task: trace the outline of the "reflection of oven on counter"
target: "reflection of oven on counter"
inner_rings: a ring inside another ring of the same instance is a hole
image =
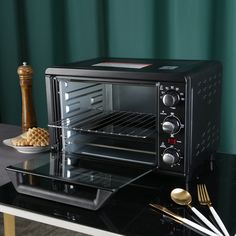
[[[124,235],[139,235],[152,236],[155,231],[155,235],[166,236],[172,235],[179,236],[187,236],[194,235],[192,231],[178,224],[158,213],[153,211],[148,205],[151,199],[158,203],[163,204],[181,216],[191,217],[190,216],[185,207],[180,207],[172,204],[168,198],[167,192],[163,191],[164,185],[160,185],[155,191],[153,188],[143,188],[143,185],[137,183],[126,187],[120,191],[101,209],[97,211],[91,211],[86,209],[78,208],[64,204],[60,204],[43,199],[33,198],[26,195],[17,194],[13,204],[21,208],[28,209],[31,211],[35,209],[44,215],[54,216],[57,218],[87,226]],[[166,186],[168,189],[173,187]]]
[[[114,193],[138,179],[152,172],[165,176],[181,177],[187,180],[194,177],[196,169],[216,151],[219,141],[219,117],[221,77],[221,64],[215,61],[156,60],[114,59],[107,58],[86,61],[59,67],[50,68],[46,70],[46,80],[47,100],[50,136],[52,145],[52,153],[43,155],[39,158],[28,161],[27,165],[21,164],[8,168],[8,172],[17,191],[23,193],[56,201],[94,210],[99,209]],[[152,181],[157,180],[157,175]]]

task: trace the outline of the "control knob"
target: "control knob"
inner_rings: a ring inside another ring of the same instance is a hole
[[[162,124],[162,128],[164,132],[169,134],[173,134],[178,132],[181,126],[180,121],[174,116],[170,116],[165,118]]]
[[[180,97],[179,93],[173,90],[169,90],[171,91],[167,91],[164,95],[162,99],[164,105],[168,107],[170,107],[174,106],[180,101]]]
[[[178,163],[180,159],[180,156],[177,150],[173,148],[169,148],[165,150],[163,154],[163,162],[170,165],[173,165]]]

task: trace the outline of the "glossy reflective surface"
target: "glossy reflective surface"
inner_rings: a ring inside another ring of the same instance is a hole
[[[136,167],[125,165],[120,165],[112,166],[110,162],[100,162],[95,160],[85,159],[82,158],[78,155],[74,155],[55,153],[48,153],[37,158],[29,160],[16,164],[7,168],[12,171],[17,172],[24,173],[24,175],[39,176],[46,179],[50,179],[62,181],[66,182],[68,184],[73,184],[86,186],[94,188],[104,189],[113,192],[126,185],[134,181],[138,178],[151,171],[151,168],[147,169],[141,169]],[[21,184],[25,184],[24,179]]]
[[[98,211],[93,211],[45,200],[16,193],[12,185],[8,184],[0,188],[0,202],[7,205],[58,218],[92,227],[125,235],[136,236],[153,236],[182,235],[186,236],[198,234],[166,218],[159,212],[153,211],[148,204],[151,203],[161,204],[177,214],[192,220],[196,220],[190,211],[184,206],[180,206],[174,203],[170,197],[170,192],[177,187],[186,189],[191,193],[193,200],[192,205],[202,212],[205,216],[212,220],[210,213],[208,208],[199,204],[197,200],[197,183],[205,183],[206,185],[214,207],[220,216],[232,236],[236,231],[236,206],[235,202],[236,186],[236,156],[230,155],[223,155],[217,154],[213,170],[209,173],[209,168],[205,165],[207,171],[203,172],[201,176],[192,182],[186,183],[182,180],[175,177],[166,177],[159,175],[151,174],[121,189]]]

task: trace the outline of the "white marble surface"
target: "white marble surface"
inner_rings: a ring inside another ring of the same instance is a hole
[[[41,223],[33,221],[18,217],[15,218],[16,226],[16,236],[87,236],[87,235],[69,230],[61,228],[60,228],[46,224]],[[3,224],[3,216],[0,212],[0,235],[4,235],[4,230],[2,226]]]

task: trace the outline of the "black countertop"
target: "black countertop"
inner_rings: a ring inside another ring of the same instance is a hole
[[[0,123],[0,186],[10,181],[5,170],[6,166],[13,165],[17,163],[21,163],[23,161],[42,156],[40,155],[42,154],[25,155],[27,154],[17,152],[16,150],[10,147],[3,144],[3,140],[18,136],[22,133],[22,131],[21,127],[13,125]]]
[[[206,216],[211,217],[209,210],[206,206],[201,206],[197,201],[196,183],[206,183],[214,207],[220,216],[231,235],[236,234],[236,209],[234,201],[236,192],[236,155],[216,154],[212,172],[208,167],[202,173],[200,177],[193,181],[187,183],[182,180],[175,177],[167,177],[151,174],[132,184],[125,187],[112,196],[110,200],[98,211],[87,210],[34,197],[18,194],[10,183],[0,187],[0,200],[1,204],[18,208],[37,213],[96,228],[124,235],[135,236],[149,236],[158,235],[162,236],[173,235],[199,235],[194,232],[182,226],[163,217],[161,213],[154,211],[149,207],[148,203],[157,203],[165,206],[174,212],[193,220],[195,218],[186,207],[179,206],[172,202],[170,198],[170,193],[173,188],[181,187],[189,190],[193,198],[193,205],[201,211]]]

